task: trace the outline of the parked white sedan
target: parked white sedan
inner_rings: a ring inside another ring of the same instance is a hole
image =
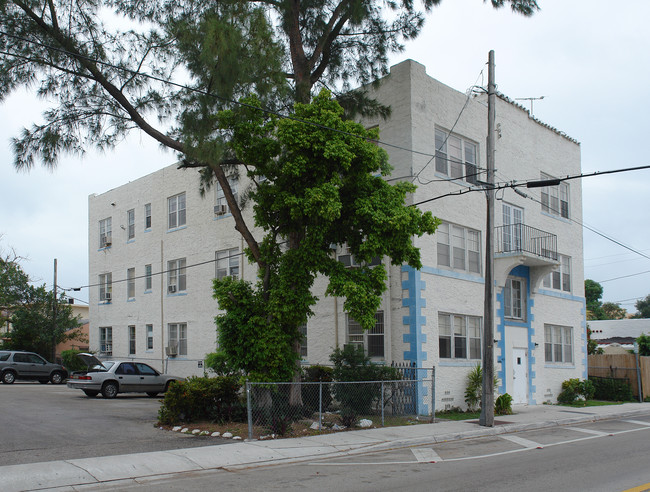
[[[88,397],[94,397],[101,393],[104,398],[115,398],[118,393],[137,392],[142,392],[152,397],[166,391],[172,382],[183,380],[182,378],[160,373],[150,366],[144,363],[131,361],[101,361],[92,354],[83,353],[79,355],[89,367],[87,371],[74,372],[68,379],[67,386],[74,389],[81,389]]]

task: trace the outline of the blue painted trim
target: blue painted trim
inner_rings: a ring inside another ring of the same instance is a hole
[[[154,291],[152,289],[148,289],[143,292],[145,294],[150,294]]]
[[[585,303],[585,297],[576,296],[562,292],[546,289],[539,289],[537,294],[549,296],[581,303]]]
[[[185,229],[187,228],[187,225],[183,225],[175,228],[169,229],[165,232],[170,233]]]
[[[438,365],[440,367],[475,367],[476,365],[481,363],[481,359],[470,359],[472,360],[454,362],[446,361],[440,361]]]
[[[232,217],[232,213],[227,213],[222,215],[216,216],[212,219],[214,220],[221,220],[225,218]]]
[[[423,273],[435,275],[442,276],[455,279],[468,281],[476,283],[484,284],[485,282],[484,277],[474,274],[470,274],[462,272],[452,270],[442,269],[434,267],[428,267],[424,266],[420,271]]]
[[[550,369],[574,369],[577,367],[574,365],[567,365],[559,364],[555,365],[555,364],[546,363],[544,367]]]
[[[172,294],[167,294],[167,297],[171,297],[186,296],[187,294],[187,292],[185,291],[181,292],[179,292]]]
[[[409,349],[402,354],[405,361],[414,362],[417,367],[422,367],[429,355],[422,349],[427,340],[426,334],[423,332],[423,328],[426,324],[426,317],[422,315],[422,309],[426,307],[426,300],[422,295],[422,291],[426,290],[426,284],[421,278],[421,272],[405,264],[400,271],[408,273],[408,279],[402,282],[402,289],[408,291],[408,298],[403,298],[402,302],[402,306],[408,308],[409,314],[403,317],[402,324],[408,327],[408,332],[403,335],[403,342],[409,345]],[[427,415],[429,411],[428,398],[428,388],[424,386],[424,381],[418,381],[417,386],[417,393],[416,397],[418,414]]]
[[[564,218],[559,215],[555,215],[541,210],[541,214],[550,218],[552,218],[568,224],[571,224],[572,220]]]
[[[134,302],[137,300],[134,298],[129,298],[128,297],[127,302]]]
[[[126,244],[135,243],[135,238],[131,239],[130,239],[126,241]]]

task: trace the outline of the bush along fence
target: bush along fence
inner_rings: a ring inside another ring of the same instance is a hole
[[[406,371],[401,368],[395,374],[401,373],[407,377],[400,379],[365,381],[337,381],[260,383],[246,382],[246,402],[248,417],[248,429],[249,439],[253,439],[253,426],[263,426],[275,434],[285,435],[295,421],[311,421],[309,427],[314,430],[341,430],[348,427],[395,424],[397,419],[428,417],[432,419],[435,414],[435,381],[433,369],[407,368],[412,371]]]
[[[598,378],[606,378],[619,383],[609,382],[610,386],[616,384],[621,385],[627,382],[634,397],[640,401],[643,401],[650,396],[650,356],[639,356],[635,354],[598,354],[588,356],[588,371],[589,379]]]

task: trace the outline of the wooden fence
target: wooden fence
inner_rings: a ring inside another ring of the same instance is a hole
[[[643,356],[639,357],[639,368],[637,373],[636,355],[627,353],[629,354],[610,354],[588,355],[588,375],[598,377],[625,378],[629,379],[630,384],[632,391],[637,399],[639,395],[638,376],[640,376],[641,384],[642,400],[650,396],[650,356]]]

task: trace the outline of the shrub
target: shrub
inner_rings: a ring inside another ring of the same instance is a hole
[[[361,381],[376,382],[401,379],[399,369],[380,365],[372,363],[370,358],[365,353],[363,347],[349,343],[342,349],[338,348],[331,354],[330,359],[334,364],[333,376],[335,380],[342,383],[333,383],[333,389],[334,395],[344,411],[351,411],[357,415],[370,413],[372,409],[379,401],[381,397],[381,383],[353,384],[347,384],[343,382]]]
[[[468,406],[468,410],[473,411],[480,407],[482,399],[482,383],[483,377],[481,365],[477,364],[468,374],[467,379],[467,384],[465,394],[465,401]],[[494,380],[494,388],[496,389],[498,385],[498,379],[495,375]]]
[[[233,375],[238,372],[232,370],[228,362],[226,354],[221,351],[206,354],[205,361],[206,368],[214,372],[218,376],[224,376]]]
[[[77,371],[83,371],[87,370],[87,367],[83,360],[76,355],[84,352],[74,349],[69,349],[61,352],[61,356],[62,362],[65,367],[68,371],[70,373]]]
[[[159,412],[159,422],[170,425],[179,422],[190,422],[202,420],[209,420],[214,422],[239,421],[246,421],[246,407],[240,400],[240,394],[241,386],[236,376],[222,376],[217,378],[197,377],[191,377],[186,380],[172,383],[166,393]]]
[[[328,410],[332,401],[331,384],[318,385],[314,384],[302,385],[302,401],[308,416],[319,409],[319,405],[322,395],[322,411]],[[304,382],[315,383],[319,382],[330,383],[332,380],[333,369],[330,367],[315,365],[303,369],[302,379]]]
[[[581,380],[577,378],[573,378],[565,381],[562,384],[562,390],[557,398],[558,403],[571,404],[579,398],[586,400],[593,399],[595,391],[594,384],[589,380]]]
[[[497,398],[495,402],[495,415],[512,415],[512,396],[507,393],[504,393]]]
[[[601,377],[592,377],[589,378],[595,388],[594,398],[601,400],[614,401],[629,401],[634,399],[631,387],[628,379],[621,379]]]

